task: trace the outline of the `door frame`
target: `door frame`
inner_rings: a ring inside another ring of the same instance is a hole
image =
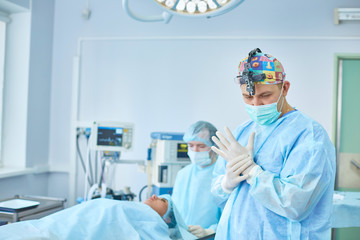
[[[333,100],[332,133],[331,139],[335,146],[336,150],[336,169],[338,169],[339,149],[338,147],[340,142],[340,137],[341,115],[341,108],[342,86],[342,67],[340,64],[342,60],[360,60],[360,53],[335,53],[334,56],[334,75]],[[338,171],[336,170],[335,186],[335,190],[338,189]]]
[[[338,148],[340,141],[340,135],[338,131],[340,131],[341,121],[341,99],[339,100],[342,96],[342,68],[340,68],[340,62],[343,60],[350,60],[354,59],[356,60],[360,60],[360,53],[335,53],[334,56],[334,73],[333,96],[333,101],[332,128],[332,132],[331,139],[335,146],[336,150],[336,165],[335,190],[339,189],[338,188],[338,177],[339,161],[338,163],[339,155],[339,148]],[[332,240],[336,239],[336,230],[332,228]]]

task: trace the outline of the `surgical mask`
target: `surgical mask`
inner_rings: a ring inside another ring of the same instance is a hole
[[[250,105],[245,103],[246,110],[247,112],[250,116],[253,121],[260,125],[269,125],[277,120],[281,114],[282,113],[277,110],[277,105],[282,95],[283,89],[282,87],[280,95],[278,99],[275,103],[265,105],[255,106]],[[281,111],[284,102],[283,98],[282,103],[280,109]]]
[[[190,158],[190,159],[192,163],[200,166],[204,166],[209,165],[212,161],[209,154],[211,152],[209,151],[197,152],[191,151],[193,150],[188,149],[188,153],[187,153]]]

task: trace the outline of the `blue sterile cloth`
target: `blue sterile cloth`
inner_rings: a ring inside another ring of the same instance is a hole
[[[96,199],[66,209],[40,219],[14,223],[0,227],[0,239],[15,240],[19,239],[24,240],[54,239],[58,240],[67,239],[71,240],[76,239],[130,239],[134,240],[141,239],[152,239],[157,240],[164,239],[169,240],[168,231],[168,227],[160,215],[147,205],[143,203],[105,199]]]
[[[197,237],[189,232],[188,233],[188,228],[183,219],[172,200],[171,196],[168,194],[158,196],[167,199],[168,203],[168,209],[164,216],[163,217],[169,228],[169,235],[171,239],[176,240],[193,240],[197,239]]]
[[[360,227],[360,192],[347,192],[335,191],[334,196],[333,204],[332,225],[333,228],[356,227]]]
[[[221,189],[221,183],[226,170],[226,161],[220,157],[217,161],[214,172],[212,191],[220,206],[225,206],[217,230],[215,239],[252,239],[271,240],[306,239],[317,240],[330,239],[331,233],[331,217],[336,167],[335,156],[335,149],[326,132],[318,123],[298,111],[293,111],[280,118],[272,124],[267,126],[258,126],[252,120],[237,128],[234,135],[240,144],[246,146],[251,133],[255,131],[254,152],[254,160],[264,171],[253,179],[251,185],[245,181],[241,182],[229,195]]]

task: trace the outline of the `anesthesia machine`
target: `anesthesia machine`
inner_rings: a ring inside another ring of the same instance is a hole
[[[148,166],[147,170],[148,176],[148,186],[149,188],[148,193],[159,195],[164,194],[172,194],[172,188],[174,184],[177,172],[190,163],[190,160],[187,154],[187,144],[183,140],[183,133],[159,132],[152,132],[151,137],[152,141],[150,147],[148,159]]]

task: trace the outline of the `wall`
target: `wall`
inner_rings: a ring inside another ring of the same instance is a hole
[[[32,1],[31,29],[29,71],[29,94],[27,104],[28,111],[27,130],[27,140],[28,146],[26,150],[27,163],[27,167],[48,165],[49,147],[49,134],[50,100],[51,86],[52,52],[53,40],[52,36],[53,30],[54,2],[45,0]]]
[[[128,17],[121,8],[121,0],[108,0],[105,5],[102,1],[90,1],[92,14],[89,20],[81,19],[81,13],[87,2],[65,0],[59,1],[33,0],[32,4],[30,35],[28,72],[21,73],[28,75],[28,85],[18,85],[20,91],[25,87],[25,92],[16,92],[12,97],[25,96],[26,104],[19,107],[5,107],[6,117],[16,116],[26,128],[18,133],[25,148],[9,148],[14,155],[25,159],[28,167],[50,165],[56,172],[0,179],[1,197],[7,197],[16,194],[32,194],[68,197],[69,176],[61,170],[70,168],[72,159],[70,142],[71,136],[71,124],[73,57],[77,55],[86,61],[85,55],[91,53],[86,48],[79,54],[79,38],[108,37],[121,39],[126,38],[137,39],[127,55],[115,56],[103,63],[101,71],[112,64],[123,61],[128,57],[132,60],[133,73],[127,72],[125,84],[108,81],[100,89],[98,81],[79,89],[85,93],[98,93],[88,96],[90,100],[106,98],[110,86],[127,88],[127,96],[132,96],[126,109],[133,113],[122,116],[119,105],[102,104],[93,109],[83,101],[80,107],[82,120],[87,121],[96,118],[106,120],[132,121],[136,124],[135,151],[122,156],[127,159],[145,159],[147,146],[150,140],[149,133],[153,131],[182,131],[191,123],[199,119],[209,120],[219,128],[228,125],[232,128],[247,118],[238,91],[232,83],[239,60],[246,56],[249,50],[259,46],[264,52],[270,52],[283,62],[291,87],[289,102],[321,123],[331,136],[333,88],[333,53],[360,52],[359,38],[360,34],[359,21],[349,22],[333,25],[333,9],[337,7],[360,7],[358,1],[347,0],[338,5],[337,1],[304,1],[300,3],[290,3],[284,0],[270,1],[246,1],[236,9],[222,16],[209,19],[174,16],[169,24],[138,22]],[[146,181],[145,175],[137,172],[134,165],[121,165],[116,179],[122,185],[131,185],[136,194]],[[131,9],[140,14],[160,14],[161,8],[151,1],[131,1]],[[144,63],[137,69],[135,63],[138,58],[148,59],[147,72],[142,72]],[[159,74],[160,61],[171,61],[167,66],[166,73]],[[176,50],[178,58],[171,51],[171,43],[179,44]],[[134,54],[138,48],[148,45],[150,49]],[[186,72],[178,66],[185,66],[187,61],[191,66]],[[168,93],[166,100],[162,100],[160,93]],[[161,45],[165,42],[168,47],[161,50]],[[152,52],[152,47],[158,48],[157,52]],[[186,80],[178,85],[181,78]],[[8,136],[15,138],[9,131]]]
[[[0,198],[2,199],[12,197],[16,195],[23,195],[44,196],[48,196],[48,180],[49,178],[47,173],[42,174],[29,174],[15,177],[11,177],[0,179],[0,187],[2,190],[0,193]]]
[[[191,123],[199,119],[209,120],[219,128],[228,125],[232,128],[248,118],[241,104],[239,92],[231,82],[236,73],[238,61],[247,55],[250,50],[257,47],[274,55],[283,62],[291,86],[289,102],[321,123],[331,135],[333,86],[333,55],[338,52],[360,52],[360,33],[359,22],[349,22],[338,25],[333,25],[333,12],[335,7],[360,7],[358,1],[352,0],[342,1],[340,6],[336,0],[289,2],[284,0],[270,1],[263,0],[253,1],[246,1],[236,9],[222,16],[208,19],[174,16],[169,24],[137,22],[126,15],[121,6],[121,1],[109,0],[105,3],[98,1],[90,1],[91,16],[89,20],[81,19],[81,12],[85,7],[85,2],[65,0],[56,2],[55,13],[51,102],[50,150],[49,159],[51,166],[70,166],[72,157],[69,144],[71,137],[71,123],[73,56],[80,56],[85,61],[84,55],[89,54],[85,47],[79,55],[79,38],[103,37],[139,39],[140,43],[135,41],[126,54],[107,58],[107,62],[101,62],[101,71],[111,66],[113,71],[117,65],[120,71],[125,66],[111,64],[122,62],[128,57],[131,64],[143,58],[149,60],[144,74],[142,64],[137,68],[129,64],[132,70],[132,74],[128,71],[122,79],[128,79],[123,84],[109,78],[86,84],[80,85],[81,94],[88,94],[88,100],[108,98],[108,89],[112,94],[120,87],[127,89],[127,93],[129,106],[125,110],[115,103],[105,105],[103,100],[97,105],[84,100],[80,105],[80,120],[88,121],[94,118],[105,120],[132,121],[136,124],[135,146],[134,152],[123,155],[128,159],[145,159],[147,146],[150,140],[149,133],[153,131],[182,131]],[[146,182],[146,178],[141,174],[131,177],[136,168],[128,166],[119,166],[122,185],[131,185],[136,193]],[[130,6],[135,13],[144,14],[147,10],[151,15],[160,14],[161,9],[154,1],[131,1]],[[172,41],[180,44],[180,48],[175,50],[179,55],[175,57],[167,46],[162,51],[160,45],[165,41],[169,47]],[[173,64],[166,64],[166,74],[159,74],[159,65],[167,57]],[[138,53],[136,44],[149,44],[149,50]],[[184,66],[184,60],[192,66],[188,72],[178,66]],[[223,38],[234,38],[231,44],[235,49],[227,48],[228,41]],[[59,173],[55,178],[67,180],[68,175]],[[48,190],[51,196],[62,181]],[[168,94],[166,98],[159,97],[159,92]],[[128,112],[131,107],[133,113],[124,115],[120,111]],[[93,46],[101,46],[107,43],[100,41]],[[185,78],[184,82],[178,83],[179,76]],[[210,40],[206,37],[223,39]],[[84,41],[84,45],[94,43]],[[205,81],[210,75],[209,84]],[[221,55],[222,48],[226,54]],[[156,47],[156,52],[150,47]],[[212,49],[216,50],[214,56]]]
[[[8,25],[6,42],[5,71],[5,76],[3,96],[4,101],[3,116],[2,154],[2,159],[5,166],[10,167],[25,167],[26,149],[26,135],[27,109],[28,86],[30,41],[30,24],[28,24],[31,18],[31,14],[27,12],[25,13],[16,13],[11,15],[11,24]],[[14,122],[17,127],[11,127]]]
[[[31,1],[21,1],[13,1],[23,6],[30,6],[31,11],[26,13],[16,13],[9,16],[14,20],[9,26],[8,44],[7,61],[7,69],[4,87],[4,123],[3,156],[5,167],[25,167],[38,169],[43,168],[47,169],[49,152],[50,95],[52,58],[52,45],[54,1],[42,0]],[[48,193],[48,173],[36,173],[21,176],[4,178],[0,178],[0,198],[10,197],[16,194],[29,194],[46,196]],[[23,19],[19,18],[25,18],[27,24],[23,25],[12,25]]]

